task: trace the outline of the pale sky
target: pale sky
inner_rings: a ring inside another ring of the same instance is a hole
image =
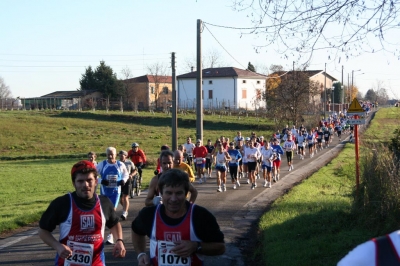
[[[66,91],[79,89],[79,80],[89,64],[95,69],[103,59],[122,79],[121,70],[126,67],[130,69],[134,77],[148,74],[147,66],[157,63],[170,67],[171,52],[176,52],[177,62],[177,75],[189,72],[185,61],[195,57],[196,51],[196,32],[197,18],[211,24],[236,27],[252,27],[246,13],[233,11],[232,0],[152,0],[84,1],[72,0],[68,1],[28,0],[0,0],[0,22],[2,26],[0,46],[0,75],[9,87],[14,97],[38,97],[56,91]],[[369,88],[375,88],[379,80],[391,97],[400,98],[400,61],[390,53],[367,54],[339,62],[329,58],[326,52],[321,51],[314,55],[309,70],[323,70],[326,62],[328,73],[340,80],[342,65],[344,65],[344,83],[347,84],[347,75],[353,70],[361,70],[355,72],[354,82],[364,94]],[[218,41],[205,28],[202,35],[202,45],[204,54],[211,50],[218,51],[224,66],[231,66],[245,69],[249,61],[257,67],[268,67],[273,64],[282,66],[286,69],[292,69],[293,59],[282,59],[280,55],[272,52],[254,52],[254,45],[260,44],[260,39],[253,35],[241,35],[241,31],[207,26]]]

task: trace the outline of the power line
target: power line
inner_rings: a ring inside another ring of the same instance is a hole
[[[208,28],[205,24],[204,27],[208,30],[211,35],[217,42],[225,51],[227,54],[241,66],[245,69],[247,68],[245,67],[228,52],[227,50],[218,40]]]
[[[166,55],[166,54],[170,55],[170,53],[163,53],[145,54],[137,54],[119,55],[106,55],[102,54],[96,55],[54,55],[36,54],[38,55],[30,54],[4,54],[0,53],[0,55],[5,56],[50,56],[70,56],[68,57],[75,56],[79,57],[84,56],[132,56],[157,55]]]

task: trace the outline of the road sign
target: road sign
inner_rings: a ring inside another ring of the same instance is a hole
[[[347,123],[351,125],[356,125],[365,124],[365,119],[349,119],[348,121],[347,119]]]
[[[354,98],[347,111],[349,113],[355,113],[364,112],[364,110],[361,106],[357,99],[358,98]]]
[[[361,113],[362,112],[358,113],[359,112],[355,113],[351,112],[353,113],[347,113],[347,116],[351,117],[354,116],[359,116],[359,118],[365,118],[366,115],[365,112]]]

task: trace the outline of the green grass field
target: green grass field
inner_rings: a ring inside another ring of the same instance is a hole
[[[357,245],[382,233],[379,228],[372,230],[363,226],[363,222],[352,215],[352,211],[354,197],[355,175],[354,144],[346,144],[344,150],[329,164],[294,188],[286,195],[273,203],[271,210],[263,215],[259,223],[259,244],[253,256],[263,261],[262,265],[334,265],[352,249]],[[361,141],[368,141],[372,139],[382,142],[388,142],[393,135],[393,131],[399,127],[400,108],[385,108],[379,110],[367,131],[360,137]],[[360,156],[369,151],[363,150],[361,145]],[[399,228],[390,228],[394,231]]]

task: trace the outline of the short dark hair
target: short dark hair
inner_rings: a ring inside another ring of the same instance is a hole
[[[158,189],[162,195],[164,186],[171,187],[177,187],[183,185],[186,194],[188,193],[190,185],[189,177],[187,173],[179,169],[170,169],[169,171],[163,172],[158,182]]]
[[[160,162],[163,157],[167,157],[169,156],[173,158],[174,158],[174,153],[170,150],[165,150],[161,151],[160,155],[159,159],[160,157]]]

